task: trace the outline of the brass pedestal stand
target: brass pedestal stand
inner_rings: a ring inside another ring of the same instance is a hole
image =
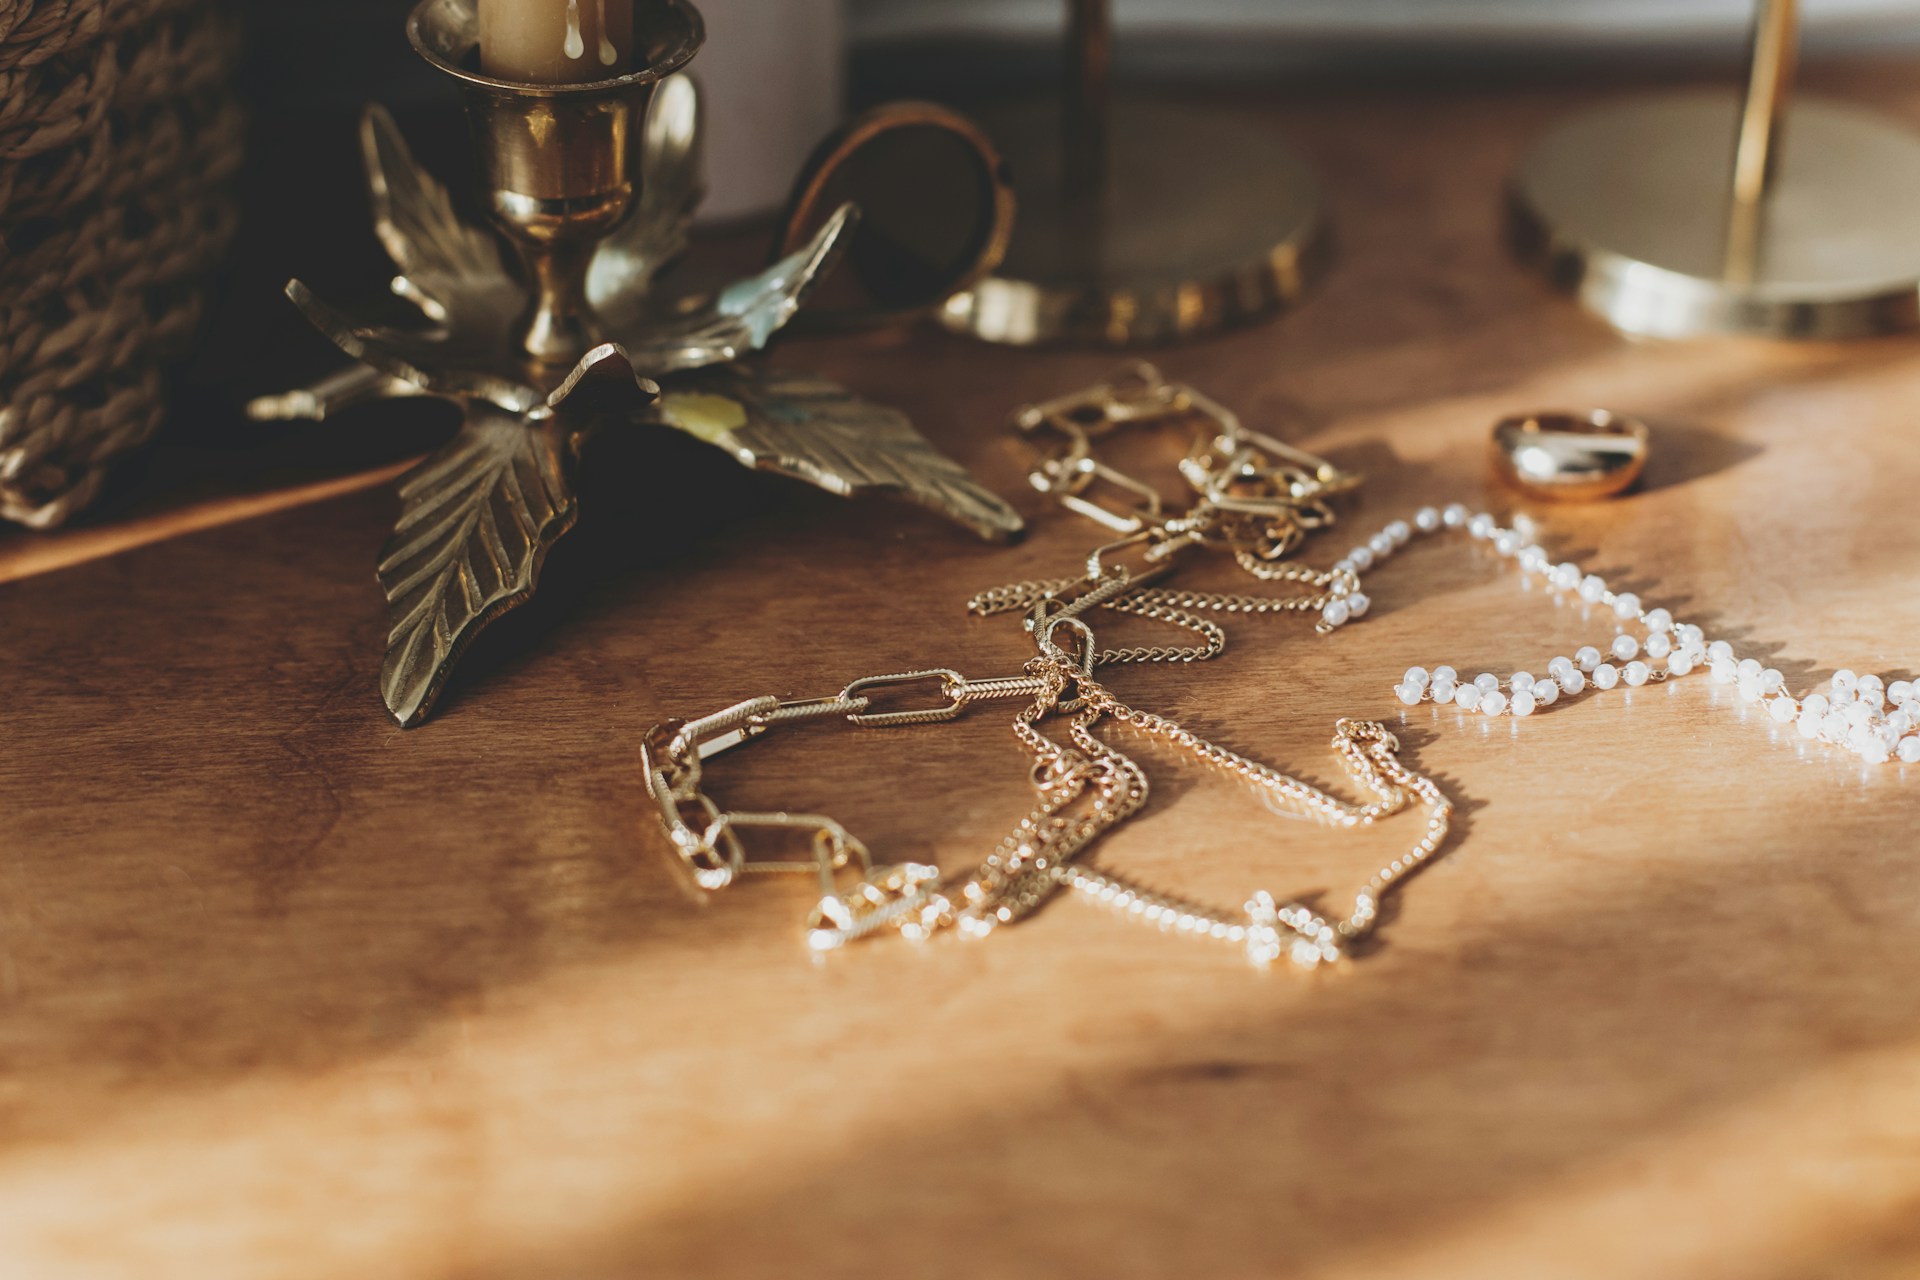
[[[1730,333],[1823,339],[1864,336],[1920,326],[1920,237],[1913,232],[1912,211],[1920,206],[1920,138],[1864,111],[1818,102],[1790,103],[1798,31],[1795,0],[1760,0],[1747,91],[1677,93],[1614,104],[1567,122],[1545,136],[1521,164],[1512,183],[1511,206],[1517,250],[1620,331],[1663,338]]]
[[[1196,337],[1263,316],[1295,300],[1311,281],[1325,245],[1318,193],[1311,172],[1261,120],[1228,108],[1147,101],[1109,103],[1108,78],[1111,32],[1106,0],[1073,0],[1065,109],[1037,105],[980,114],[1011,168],[1020,201],[1012,242],[999,269],[946,304],[941,317],[948,327],[994,342],[1023,345],[1059,342],[1126,347]]]

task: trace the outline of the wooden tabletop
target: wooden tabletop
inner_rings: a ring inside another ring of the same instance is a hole
[[[602,440],[586,483],[583,526],[555,555],[541,601],[486,636],[434,722],[405,733],[386,720],[376,688],[384,618],[371,567],[396,504],[384,486],[152,542],[0,587],[0,1273],[10,1277],[583,1278],[767,1275],[1856,1278],[1920,1271],[1920,772],[1804,743],[1701,677],[1593,699],[1519,722],[1397,706],[1390,686],[1410,663],[1511,671],[1596,631],[1464,544],[1420,546],[1370,577],[1374,615],[1328,639],[1295,620],[1231,620],[1228,654],[1198,668],[1117,670],[1116,690],[1252,756],[1343,788],[1327,741],[1337,716],[1385,718],[1459,804],[1457,835],[1400,900],[1375,950],[1328,973],[1256,972],[1229,948],[1162,936],[1072,900],[979,944],[877,940],[815,962],[801,943],[806,885],[772,879],[699,901],[672,869],[639,787],[636,741],[651,723],[762,693],[824,694],[856,675],[922,666],[1011,673],[1024,657],[1017,625],[963,616],[973,590],[1075,563],[1096,532],[1026,491],[1006,412],[1107,373],[1110,356],[999,351],[923,333],[787,346],[781,356],[899,405],[1032,518],[1023,546],[989,549],[915,509],[837,500],[737,469],[695,442],[638,435]],[[1368,472],[1363,499],[1313,561],[1420,504],[1455,499],[1515,510],[1484,471],[1489,424],[1521,408],[1601,405],[1646,416],[1657,434],[1645,491],[1604,505],[1539,511],[1546,543],[1811,685],[1839,666],[1911,674],[1920,653],[1920,342],[1630,344],[1520,274],[1500,247],[1497,190],[1529,137],[1604,86],[1350,91],[1272,105],[1325,176],[1341,257],[1312,302],[1276,323],[1157,357],[1256,425]],[[1026,765],[998,708],[945,727],[860,733],[819,725],[714,761],[709,780],[726,802],[834,813],[885,857],[972,866],[1027,805]],[[1287,820],[1169,754],[1139,749],[1156,787],[1149,812],[1095,850],[1097,862],[1208,900],[1349,894],[1419,818],[1354,835]],[[1827,69],[1821,86],[1920,122],[1920,65]],[[1236,584],[1231,566],[1199,566],[1194,585]]]

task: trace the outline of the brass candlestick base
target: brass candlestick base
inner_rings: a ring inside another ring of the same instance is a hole
[[[834,265],[858,212],[844,204],[803,244],[761,273],[717,291],[667,292],[655,287],[660,271],[680,255],[701,192],[698,97],[692,81],[671,73],[692,57],[704,35],[698,14],[683,0],[651,0],[636,10],[637,70],[609,81],[577,85],[519,85],[475,73],[476,0],[421,0],[408,24],[416,49],[465,91],[490,220],[516,249],[522,270],[510,270],[493,235],[458,218],[444,188],[413,160],[390,117],[375,108],[362,132],[377,233],[399,271],[392,288],[420,310],[420,324],[403,328],[365,321],[325,303],[296,280],[287,293],[319,329],[361,365],[354,371],[250,406],[257,418],[324,417],[369,399],[430,394],[458,403],[465,421],[452,441],[401,482],[402,511],[377,567],[391,619],[381,686],[389,711],[406,727],[424,720],[466,644],[493,619],[531,596],[548,549],[575,524],[575,473],[590,435],[609,426],[650,424],[682,430],[727,451],[745,465],[784,473],[840,494],[880,489],[925,504],[989,538],[1009,539],[1022,528],[1016,513],[918,435],[904,416],[813,376],[769,372],[747,362],[794,316],[818,279]]]
[[[1801,102],[1790,109],[1749,272],[1729,268],[1730,206],[1741,98],[1730,91],[1680,94],[1614,105],[1570,121],[1544,137],[1516,173],[1512,193],[1516,243],[1523,256],[1623,332],[1664,337],[1741,333],[1800,338],[1846,338],[1911,328],[1920,322],[1920,237],[1914,234],[1913,212],[1920,207],[1920,138],[1862,111],[1816,102]]]
[[[1022,202],[1011,245],[1001,266],[972,289],[949,300],[941,315],[946,326],[994,342],[1023,345],[1054,342],[1130,346],[1197,337],[1258,318],[1298,299],[1324,257],[1324,230],[1314,176],[1269,126],[1231,109],[1156,102],[1121,102],[1112,106],[1106,174],[1091,190],[1074,190],[1056,108],[1039,106],[985,115],[984,122],[1007,158]]]

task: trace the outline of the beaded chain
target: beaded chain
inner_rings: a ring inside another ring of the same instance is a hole
[[[1465,712],[1525,718],[1567,697],[1662,682],[1704,669],[1715,683],[1735,686],[1743,702],[1762,705],[1774,723],[1794,725],[1800,737],[1844,747],[1871,764],[1920,763],[1920,684],[1838,669],[1824,691],[1793,696],[1782,673],[1751,657],[1741,658],[1727,640],[1709,640],[1700,626],[1678,620],[1666,607],[1647,608],[1636,593],[1613,591],[1602,578],[1569,561],[1557,563],[1532,538],[1532,528],[1504,528],[1490,515],[1456,504],[1420,508],[1410,521],[1396,519],[1333,566],[1335,575],[1350,573],[1355,581],[1417,537],[1460,531],[1537,577],[1558,596],[1611,612],[1622,628],[1602,646],[1588,645],[1546,662],[1544,678],[1523,669],[1503,679],[1488,672],[1463,682],[1453,666],[1410,667],[1393,691],[1400,703],[1451,705]],[[1322,623],[1336,629],[1366,615],[1370,603],[1364,592],[1336,588],[1322,610]],[[1625,628],[1631,624],[1645,634],[1637,636]]]

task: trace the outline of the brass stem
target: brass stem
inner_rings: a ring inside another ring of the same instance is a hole
[[[523,349],[536,362],[552,366],[571,365],[600,340],[599,327],[586,293],[586,276],[599,243],[595,240],[576,240],[553,244],[519,244],[533,298],[514,330]]]
[[[1760,270],[1765,208],[1777,170],[1786,114],[1792,93],[1798,46],[1798,0],[1758,0],[1753,28],[1747,84],[1736,145],[1725,266],[1727,280],[1750,285]]]
[[[1112,40],[1110,0],[1069,0],[1063,112],[1063,187],[1070,198],[1094,199],[1104,187],[1108,166],[1108,120]]]

